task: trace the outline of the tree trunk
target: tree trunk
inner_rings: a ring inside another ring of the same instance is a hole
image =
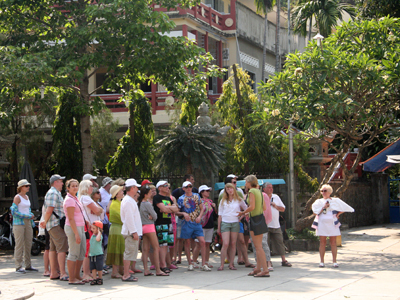
[[[81,121],[81,139],[82,151],[83,173],[92,173],[93,169],[93,158],[91,146],[90,122],[90,115],[82,115],[80,119]],[[87,76],[85,77],[80,85],[80,92],[82,100],[86,106],[90,106],[90,98],[88,89],[89,83]]]
[[[266,55],[266,48],[267,38],[268,26],[267,11],[265,14],[264,28],[263,45],[263,54],[262,71],[261,80],[264,81],[265,81],[265,73]]]
[[[309,43],[311,41],[311,37],[312,27],[312,17],[311,15],[309,22],[309,34],[308,32]]]
[[[132,144],[134,144],[135,136],[135,128],[134,119],[135,109],[134,102],[133,99],[129,105],[129,123],[130,137],[132,141]],[[136,160],[134,155],[132,152],[131,163],[131,172],[130,174],[131,178],[135,178],[136,174]]]
[[[280,52],[280,1],[277,1],[277,13],[276,32],[275,50],[276,54],[276,61],[275,72],[280,72],[281,67]]]

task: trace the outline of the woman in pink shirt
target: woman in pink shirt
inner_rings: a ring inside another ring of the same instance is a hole
[[[85,284],[80,276],[80,271],[86,251],[86,241],[84,229],[85,221],[81,204],[76,197],[80,183],[75,179],[69,179],[66,183],[67,194],[63,206],[66,217],[65,227],[64,229],[68,239],[69,251],[67,259],[67,264],[69,275],[69,285],[81,285]]]

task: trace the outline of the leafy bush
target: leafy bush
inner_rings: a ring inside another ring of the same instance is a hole
[[[298,239],[302,239],[319,240],[318,236],[316,236],[315,231],[312,230],[308,228],[303,229],[301,232],[294,231],[296,230],[292,228],[290,228],[286,230],[290,240]]]

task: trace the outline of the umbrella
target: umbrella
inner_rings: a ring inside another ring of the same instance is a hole
[[[39,205],[37,188],[33,173],[29,163],[28,163],[26,159],[25,162],[22,168],[20,175],[20,180],[24,179],[28,180],[31,184],[30,190],[27,194],[31,202],[31,205],[32,209],[39,209]]]

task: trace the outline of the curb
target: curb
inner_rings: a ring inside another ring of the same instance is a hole
[[[33,289],[28,289],[14,286],[10,286],[6,287],[1,285],[0,290],[0,300],[24,300],[30,298],[34,296],[35,292]]]

